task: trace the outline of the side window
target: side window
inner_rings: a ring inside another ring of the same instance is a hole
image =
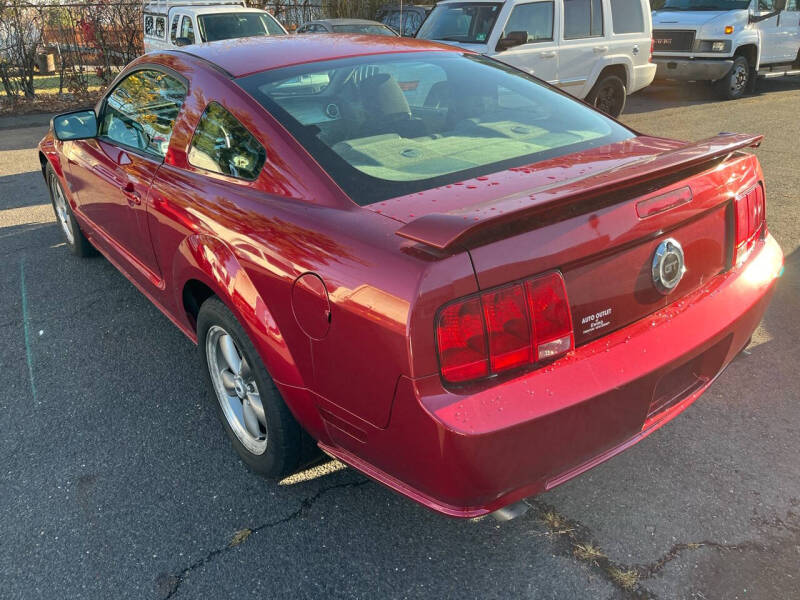
[[[193,29],[193,22],[191,16],[184,16],[181,25],[181,30],[180,37],[188,38],[193,45],[195,42],[195,37]]]
[[[170,34],[170,38],[173,43],[175,42],[178,36],[178,22],[181,15],[174,15],[171,23]]]
[[[614,34],[637,33],[644,32],[644,18],[642,9],[641,0],[610,0],[610,4],[612,16],[613,30]]]
[[[256,179],[266,159],[265,149],[236,118],[219,104],[211,102],[207,107],[196,129],[190,145],[187,161],[195,167],[241,179],[250,180]]]
[[[518,31],[527,32],[527,43],[553,40],[553,2],[533,2],[535,3],[517,5],[513,10],[506,25],[502,37],[507,37],[509,33]]]
[[[564,0],[564,39],[575,39],[593,37],[599,37],[603,35],[603,17],[602,0]]]
[[[420,16],[417,12],[411,11],[405,13],[403,21],[403,28],[404,34],[412,34],[418,30],[421,25],[422,20]]]
[[[800,8],[800,2],[797,1],[799,0],[789,0],[787,4],[786,10],[789,11],[798,11]]]
[[[152,70],[139,70],[129,75],[120,82],[105,100],[100,127],[100,136],[118,144],[161,157],[165,156],[175,122],[187,92],[186,88],[179,80],[160,71]]]
[[[774,0],[758,0],[758,7],[759,11],[775,11],[774,4]]]

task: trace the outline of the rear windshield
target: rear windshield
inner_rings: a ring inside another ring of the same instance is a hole
[[[221,40],[255,36],[278,35],[285,35],[284,31],[274,18],[265,13],[222,13],[216,14],[202,15],[198,17],[199,25],[203,41],[209,42]]]
[[[333,25],[332,28],[335,33],[350,33],[375,35],[397,36],[390,28],[381,25],[363,24],[345,24],[343,25]]]
[[[363,205],[630,138],[634,135],[621,125],[519,70],[481,56],[451,52],[423,52],[360,57],[308,64],[263,72],[237,79],[237,83],[265,107],[300,142],[353,200]]]
[[[483,44],[487,41],[502,6],[502,2],[488,2],[484,3],[465,2],[461,3],[444,4],[436,6],[420,28],[416,37],[425,39]]]

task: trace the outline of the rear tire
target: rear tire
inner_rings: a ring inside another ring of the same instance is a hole
[[[721,99],[728,100],[732,100],[740,98],[745,94],[752,85],[751,79],[753,75],[751,67],[744,56],[737,56],[730,70],[723,78],[714,83],[715,91]]]
[[[586,102],[603,112],[614,118],[618,117],[623,111],[626,102],[627,92],[624,81],[619,77],[615,75],[605,75],[600,78],[587,96]]]
[[[96,251],[83,233],[75,217],[66,195],[52,165],[48,162],[45,172],[45,176],[57,223],[61,230],[67,246],[74,255],[81,257],[89,257],[95,255]]]
[[[202,303],[197,319],[198,337],[203,370],[217,413],[234,448],[248,467],[266,478],[283,478],[297,470],[303,463],[304,447],[307,436],[289,410],[246,333],[231,311],[215,296]]]

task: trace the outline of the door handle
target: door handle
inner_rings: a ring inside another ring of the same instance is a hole
[[[545,58],[553,58],[557,55],[555,51],[543,51],[541,52],[540,53],[540,57]]]
[[[131,207],[141,204],[141,198],[140,194],[136,191],[134,186],[132,182],[128,182],[124,187],[122,191]]]
[[[600,54],[604,53],[608,51],[608,46],[595,46],[593,49],[595,53]]]

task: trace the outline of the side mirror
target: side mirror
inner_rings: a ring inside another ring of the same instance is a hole
[[[528,34],[524,31],[513,31],[508,33],[506,37],[499,39],[497,45],[497,50],[502,51],[520,45],[526,44],[528,40]]]
[[[64,141],[95,138],[98,134],[97,119],[94,110],[82,110],[61,114],[54,117],[51,122],[55,137],[59,140]]]
[[[194,43],[190,38],[186,37],[179,37],[175,39],[175,45],[179,47],[190,45]]]
[[[776,11],[783,11],[786,9],[787,1],[788,0],[775,0],[774,6]]]

